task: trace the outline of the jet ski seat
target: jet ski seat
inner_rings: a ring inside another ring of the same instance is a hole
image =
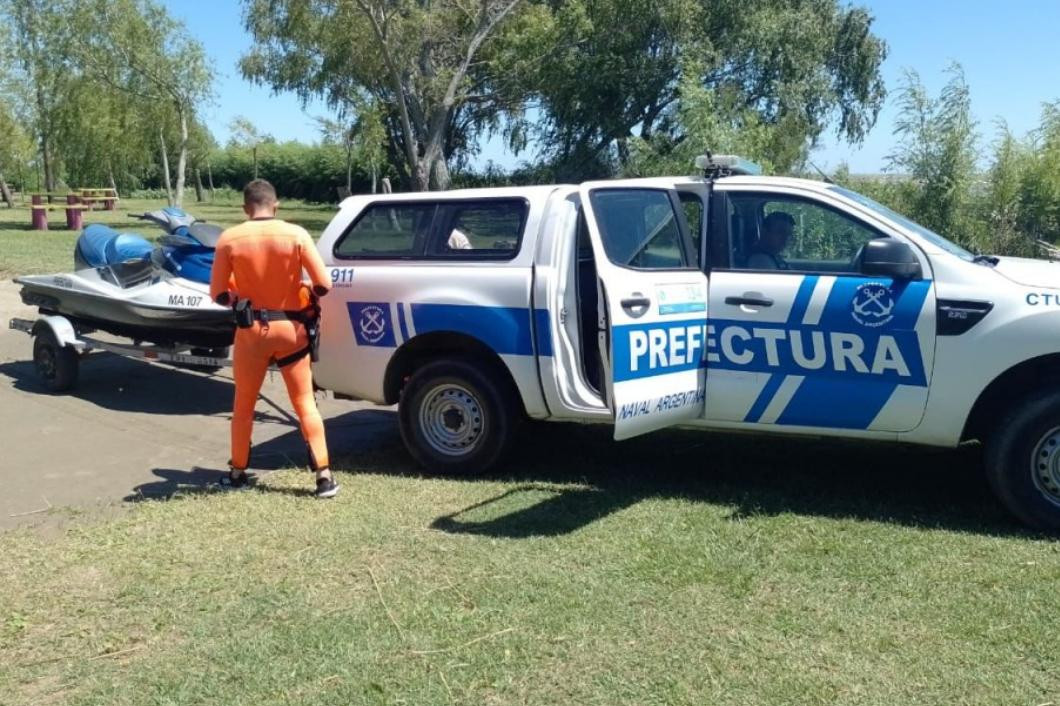
[[[85,228],[75,244],[75,269],[103,267],[131,261],[149,260],[154,245],[140,236],[133,234],[120,233],[104,224],[91,224]]]
[[[100,271],[100,275],[106,280],[118,286],[125,288],[150,280],[152,273],[151,254],[155,246],[145,239],[135,234],[123,234],[103,224],[90,224],[79,236],[75,246],[75,270],[95,268]]]

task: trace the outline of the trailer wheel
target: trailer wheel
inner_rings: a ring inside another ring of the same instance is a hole
[[[36,371],[42,383],[52,392],[62,392],[70,389],[77,383],[79,357],[77,351],[60,343],[50,328],[44,327],[34,336],[33,353],[33,360]]]
[[[1060,390],[1052,389],[1031,396],[1017,403],[986,442],[985,462],[988,480],[996,495],[1011,513],[1025,523],[1038,529],[1054,532],[1060,531]]]
[[[502,458],[516,432],[520,417],[510,385],[487,366],[461,359],[448,359],[426,364],[415,372],[402,390],[399,406],[400,429],[403,441],[413,457],[428,470],[448,474],[469,474],[486,472]]]

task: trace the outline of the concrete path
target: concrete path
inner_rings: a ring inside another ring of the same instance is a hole
[[[101,353],[91,355],[82,361],[78,386],[68,394],[50,395],[37,381],[31,360],[32,338],[7,327],[10,317],[35,318],[36,310],[22,305],[16,284],[0,280],[0,529],[45,522],[61,508],[105,508],[142,495],[168,495],[183,486],[201,486],[217,480],[227,460],[232,388],[230,370],[208,375]],[[262,390],[255,427],[253,467],[264,470],[306,465],[305,449],[278,373],[270,373]],[[388,409],[332,399],[322,393],[317,397],[326,425],[332,458],[353,453],[380,443],[393,443],[397,435],[395,412]]]

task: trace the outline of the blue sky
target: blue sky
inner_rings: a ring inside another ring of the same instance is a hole
[[[957,3],[922,0],[861,0],[876,17],[875,32],[887,41],[891,51],[882,71],[889,90],[896,89],[903,68],[916,69],[933,94],[945,83],[944,69],[954,59],[964,66],[980,131],[986,139],[995,134],[994,120],[1002,117],[1018,135],[1036,126],[1043,102],[1060,100],[1060,0],[969,0]],[[243,80],[236,66],[239,56],[252,44],[241,23],[242,5],[236,0],[164,0],[173,15],[183,20],[211,56],[218,75],[216,101],[205,113],[214,135],[223,143],[228,137],[227,124],[241,114],[278,139],[316,140],[317,130],[312,116],[328,114],[327,107],[319,100],[304,110],[293,94],[273,95],[267,87],[257,87]],[[838,144],[830,132],[812,161],[829,170],[845,160],[856,173],[882,171],[894,140],[892,133],[895,114],[890,99],[875,128],[860,147]],[[518,161],[496,141],[486,144],[478,163],[491,159],[507,167]]]

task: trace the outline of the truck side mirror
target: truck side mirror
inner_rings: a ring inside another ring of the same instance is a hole
[[[868,275],[889,277],[902,280],[920,279],[922,275],[920,261],[910,245],[894,238],[886,237],[880,237],[871,240],[866,244],[861,259],[861,273]]]

